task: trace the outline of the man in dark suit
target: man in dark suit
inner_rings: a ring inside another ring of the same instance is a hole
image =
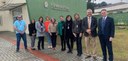
[[[107,49],[108,51],[109,57],[109,61],[113,61],[113,56],[112,43],[112,39],[114,38],[115,28],[114,23],[114,19],[110,17],[107,16],[107,10],[106,9],[102,9],[101,12],[101,16],[103,16],[99,19],[98,26],[98,33],[100,41],[102,51],[103,57],[103,61],[107,61]]]
[[[92,16],[92,11],[93,10],[89,9],[87,11],[87,17],[84,18],[82,24],[82,26],[85,38],[86,54],[86,58],[88,58],[92,56],[94,58],[96,58],[96,42],[97,30],[96,32],[97,24],[97,19],[96,18]],[[90,48],[93,48],[92,52],[90,49]],[[91,46],[92,43],[92,47]]]

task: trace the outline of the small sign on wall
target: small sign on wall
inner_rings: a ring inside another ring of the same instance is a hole
[[[50,3],[46,1],[44,3],[44,7],[48,9],[49,8],[51,8],[53,10],[62,11],[69,12],[69,7],[67,7],[67,6],[55,3]]]

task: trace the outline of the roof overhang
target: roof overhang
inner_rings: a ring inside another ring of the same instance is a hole
[[[11,10],[18,7],[26,4],[27,3],[11,3],[9,4],[5,4],[1,6],[0,7],[0,11]]]
[[[128,9],[128,4],[123,4],[119,5],[108,6],[101,8],[95,9],[95,13],[99,13],[102,9],[105,9],[109,12],[113,11],[124,10]]]

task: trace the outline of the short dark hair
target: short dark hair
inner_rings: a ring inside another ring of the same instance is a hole
[[[106,9],[102,9],[101,12],[104,11],[108,11]]]

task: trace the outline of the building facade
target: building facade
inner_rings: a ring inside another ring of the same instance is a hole
[[[36,0],[30,1],[32,0],[27,0],[28,8],[30,16],[30,18],[34,18],[38,19],[39,16],[43,16],[44,17],[48,16],[53,17],[57,19],[58,19],[60,15],[63,15],[64,17],[69,14],[70,15],[74,16],[72,15],[75,13],[80,13],[81,17],[85,16],[86,6],[86,1],[84,0]]]
[[[22,15],[24,20],[26,20],[27,24],[29,23],[29,18],[28,11],[26,3],[26,0],[0,0],[0,31],[13,31],[11,32],[15,31],[13,29],[13,23],[16,19],[16,16],[21,15]]]
[[[76,13],[79,13],[81,16],[82,19],[86,14],[86,1],[84,0],[0,0],[0,31],[13,31],[11,32],[15,31],[13,29],[13,23],[16,19],[16,16],[21,15],[22,15],[24,21],[25,20],[28,26],[28,23],[29,25],[31,19],[39,20],[37,19],[41,16],[45,17],[44,18],[44,20],[46,16],[54,17],[57,21],[59,20],[59,16],[62,15],[65,17],[67,16],[65,15],[69,15],[73,16],[75,12]],[[28,33],[28,30],[27,31]]]

